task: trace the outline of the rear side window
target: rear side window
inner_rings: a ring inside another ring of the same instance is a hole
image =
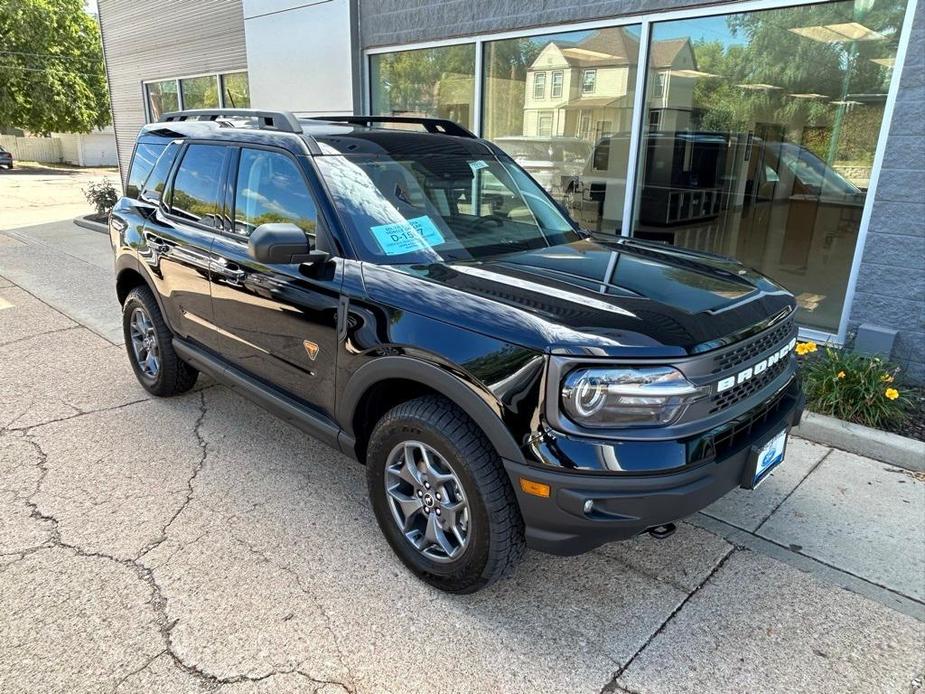
[[[127,185],[125,193],[127,197],[137,198],[142,187],[152,170],[159,156],[164,150],[165,144],[138,143],[133,156]]]
[[[193,144],[188,147],[179,166],[174,181],[170,202],[170,209],[173,214],[185,220],[216,228],[222,228],[222,176],[225,158],[230,150],[225,146]]]
[[[166,181],[173,163],[179,150],[179,144],[175,143],[171,143],[164,149],[147,178],[143,184],[139,195],[140,199],[154,203],[160,202],[162,196],[166,185]]]
[[[267,223],[286,222],[296,224],[311,237],[315,235],[316,209],[301,173],[292,159],[281,153],[263,150],[244,149],[241,152],[238,169],[235,200],[234,231],[248,237],[258,225]]]

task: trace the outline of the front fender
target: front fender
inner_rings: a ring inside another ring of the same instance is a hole
[[[389,379],[406,379],[422,383],[445,396],[457,405],[479,426],[501,457],[518,462],[524,462],[523,453],[502,419],[502,406],[491,392],[464,377],[461,372],[453,372],[443,366],[404,356],[382,356],[373,359],[362,366],[350,377],[338,400],[336,411],[338,420],[343,428],[341,446],[345,450],[354,446],[353,417],[360,400],[369,388],[379,382]]]

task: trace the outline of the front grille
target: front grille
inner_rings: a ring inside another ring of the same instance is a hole
[[[788,355],[757,375],[720,393],[713,395],[709,413],[714,414],[750,397],[764,388],[788,368],[792,358]]]
[[[725,352],[715,358],[712,374],[718,374],[750,361],[759,355],[788,340],[795,335],[794,317],[791,316],[779,325],[766,331],[740,346]]]
[[[793,402],[792,382],[767,401],[748,412],[742,417],[717,430],[700,436],[688,442],[688,464],[693,465],[724,458],[738,450],[750,442],[756,429],[771,421]]]

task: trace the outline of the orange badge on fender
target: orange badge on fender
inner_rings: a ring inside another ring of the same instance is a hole
[[[319,351],[319,347],[317,343],[307,340],[303,341],[303,345],[309,358],[313,361],[315,360]]]

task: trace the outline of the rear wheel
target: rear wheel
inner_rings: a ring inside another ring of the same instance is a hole
[[[199,373],[179,358],[172,346],[172,334],[164,321],[153,295],[148,287],[142,286],[134,289],[129,293],[123,305],[123,329],[126,347],[132,368],[141,385],[150,393],[160,396],[171,396],[186,392],[194,386]]]
[[[386,414],[375,427],[368,446],[367,471],[369,491],[380,528],[399,557],[419,578],[444,591],[463,593],[474,592],[503,576],[524,553],[523,524],[514,495],[497,453],[474,422],[456,406],[440,396],[427,396],[403,403]]]

